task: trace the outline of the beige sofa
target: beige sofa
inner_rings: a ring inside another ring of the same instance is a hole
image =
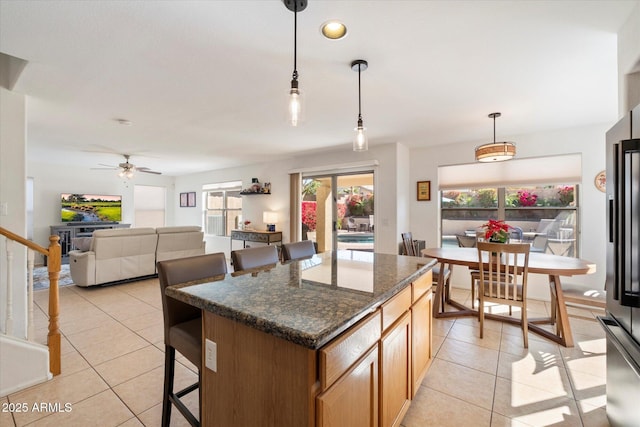
[[[156,275],[156,261],[200,255],[205,254],[205,244],[203,240],[203,233],[199,226],[182,226],[176,227],[114,229],[96,230],[93,234],[89,247],[87,251],[74,250],[69,252],[70,274],[75,285],[84,287],[114,282],[119,282],[142,277]]]

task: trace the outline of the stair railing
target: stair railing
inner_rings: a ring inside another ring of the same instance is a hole
[[[7,313],[5,325],[6,335],[13,335],[13,249],[14,243],[20,244],[27,247],[28,302],[28,314],[27,337],[30,341],[34,341],[33,296],[33,279],[34,257],[35,252],[39,252],[47,257],[49,284],[49,301],[48,308],[49,320],[47,342],[49,350],[49,370],[54,375],[61,374],[61,336],[59,328],[59,278],[61,266],[61,247],[59,243],[59,236],[53,235],[49,237],[49,247],[45,248],[26,239],[0,226],[0,234],[7,238],[6,246],[7,254]]]

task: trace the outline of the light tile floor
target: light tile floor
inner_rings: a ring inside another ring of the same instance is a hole
[[[452,426],[608,426],[605,411],[605,335],[593,317],[601,312],[570,307],[570,319],[576,343],[574,348],[565,348],[529,333],[529,349],[523,349],[521,329],[495,321],[486,321],[484,339],[480,339],[477,318],[434,319],[433,332],[434,359],[421,388],[402,423],[404,427]],[[9,403],[28,408],[22,412],[0,412],[0,426],[160,426],[164,359],[161,302],[157,278],[109,287],[85,288],[71,286],[60,288],[62,347],[62,374],[43,384],[0,398],[3,409]],[[46,342],[48,289],[35,292],[38,342]],[[179,355],[176,373],[177,388],[195,382],[197,378],[195,367]],[[529,317],[548,313],[548,303],[530,301]],[[454,299],[468,302],[470,292],[453,288]],[[171,426],[187,426],[186,421],[174,409]],[[192,393],[187,404],[195,411],[197,407],[197,393]],[[37,411],[42,403],[52,405]]]

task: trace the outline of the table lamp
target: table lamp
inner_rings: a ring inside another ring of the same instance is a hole
[[[267,231],[276,231],[275,228],[275,224],[277,223],[278,219],[278,214],[275,212],[269,212],[265,211],[264,213],[263,211],[263,221],[267,226]]]

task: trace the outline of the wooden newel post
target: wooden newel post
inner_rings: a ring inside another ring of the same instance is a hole
[[[49,329],[47,342],[49,350],[50,372],[54,375],[59,375],[61,372],[61,336],[59,328],[59,276],[61,268],[61,247],[59,243],[60,236],[51,236],[49,237],[50,243],[48,249],[49,253],[48,257],[49,293]]]

